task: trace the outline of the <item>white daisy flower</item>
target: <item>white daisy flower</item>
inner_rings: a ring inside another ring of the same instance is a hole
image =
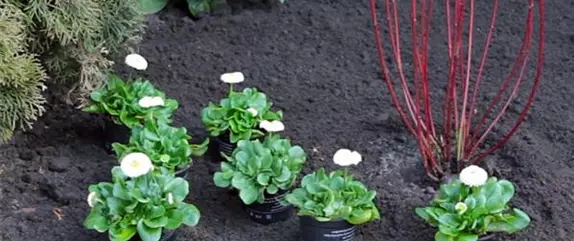
[[[239,83],[243,82],[245,78],[242,72],[234,72],[230,73],[226,73],[221,75],[220,79],[225,83],[232,84]]]
[[[474,165],[470,165],[462,170],[460,173],[459,178],[461,182],[471,187],[480,186],[486,183],[488,176],[487,172],[482,168],[478,166]]]
[[[130,54],[125,57],[125,63],[129,66],[135,69],[140,70],[146,70],[148,66],[148,63],[146,59],[140,55],[138,54]]]
[[[120,167],[123,173],[128,177],[135,178],[146,174],[153,169],[153,165],[150,159],[146,154],[137,152],[135,153],[131,153],[127,155],[121,160]]]
[[[271,121],[264,120],[260,122],[259,127],[263,129],[268,132],[279,132],[284,130],[285,128],[284,124],[280,121],[277,120]]]
[[[88,204],[90,207],[94,207],[97,201],[97,193],[95,192],[90,192],[88,196],[87,195],[87,200]]]
[[[138,101],[138,104],[143,108],[149,108],[159,106],[164,106],[165,103],[164,102],[163,98],[159,97],[145,96]]]
[[[356,165],[360,163],[362,161],[362,157],[359,152],[348,150],[350,149],[340,149],[334,154],[333,159],[335,164],[342,166]]]

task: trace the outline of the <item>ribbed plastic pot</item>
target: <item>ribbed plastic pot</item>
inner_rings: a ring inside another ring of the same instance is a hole
[[[219,136],[215,137],[213,142],[211,142],[210,146],[210,150],[209,152],[212,158],[212,161],[216,162],[220,162],[225,161],[224,157],[220,154],[223,153],[228,156],[231,156],[236,147],[236,144],[230,142],[229,138],[229,134],[225,133]]]
[[[300,225],[301,241],[354,241],[356,234],[356,226],[349,223],[345,220],[339,220],[333,221],[321,222],[310,216],[300,216]]]
[[[186,166],[185,168],[181,169],[175,171],[174,175],[177,177],[184,178],[182,179],[187,179],[189,175],[190,165]]]
[[[293,216],[294,210],[293,205],[284,205],[280,202],[285,196],[288,192],[285,190],[280,190],[274,195],[269,194],[265,194],[265,199],[263,203],[256,203],[249,205],[245,205],[244,208],[247,213],[252,221],[265,225],[277,222],[286,220]]]
[[[231,156],[236,148],[237,147],[237,143],[231,143],[230,139],[230,135],[228,131],[216,137],[214,141],[210,144],[210,155],[212,156],[212,160],[216,162],[226,161],[224,157],[220,154],[223,153],[228,156]],[[261,137],[255,138],[260,140],[261,141],[262,141],[266,138],[263,136],[259,136]],[[259,130],[264,133],[266,133],[262,130]]]
[[[231,156],[236,147],[236,144],[230,142],[228,137],[226,136],[218,136],[216,140],[218,147],[219,152],[217,153],[223,153],[228,156]]]

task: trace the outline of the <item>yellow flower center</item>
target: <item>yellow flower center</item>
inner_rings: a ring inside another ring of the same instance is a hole
[[[136,160],[132,161],[129,165],[134,168],[136,169],[140,168],[141,165],[139,160]]]

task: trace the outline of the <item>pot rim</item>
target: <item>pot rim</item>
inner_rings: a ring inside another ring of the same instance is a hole
[[[177,175],[185,172],[189,170],[191,166],[191,164],[189,164],[187,165],[182,169],[178,170],[177,170],[173,173],[176,175]]]
[[[309,218],[319,223],[330,223],[345,222],[351,224],[346,220],[341,218],[334,220],[324,221],[316,220],[318,219],[314,216],[308,215],[298,215],[301,219],[301,217],[305,218]],[[355,226],[354,224],[353,226]]]

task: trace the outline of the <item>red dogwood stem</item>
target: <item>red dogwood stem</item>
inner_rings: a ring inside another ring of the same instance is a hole
[[[410,15],[413,69],[412,84],[407,80],[402,54],[400,17],[397,0],[383,0],[384,5],[389,43],[397,79],[393,79],[383,44],[377,9],[376,0],[369,0],[371,16],[381,71],[393,103],[406,127],[417,140],[424,167],[429,176],[438,180],[441,176],[450,172],[450,162],[455,157],[459,168],[468,162],[475,163],[505,144],[524,120],[531,106],[540,83],[543,62],[544,40],[544,0],[538,0],[539,12],[538,45],[536,70],[525,107],[519,112],[517,121],[511,126],[510,131],[493,146],[484,151],[479,151],[488,134],[492,131],[505,114],[510,104],[518,95],[521,86],[526,80],[525,74],[530,57],[534,32],[535,0],[528,0],[524,37],[510,72],[504,80],[495,96],[476,123],[474,118],[477,113],[478,99],[481,84],[485,74],[485,68],[499,9],[499,0],[494,0],[488,28],[478,66],[473,66],[473,59],[476,22],[475,18],[476,0],[445,0],[445,11],[448,69],[445,94],[442,105],[441,125],[437,125],[432,109],[433,103],[428,64],[429,58],[429,40],[434,2],[433,0],[410,0]],[[397,94],[396,81],[402,92],[402,103]],[[498,109],[491,119],[490,114]],[[505,99],[498,110],[501,99]]]

